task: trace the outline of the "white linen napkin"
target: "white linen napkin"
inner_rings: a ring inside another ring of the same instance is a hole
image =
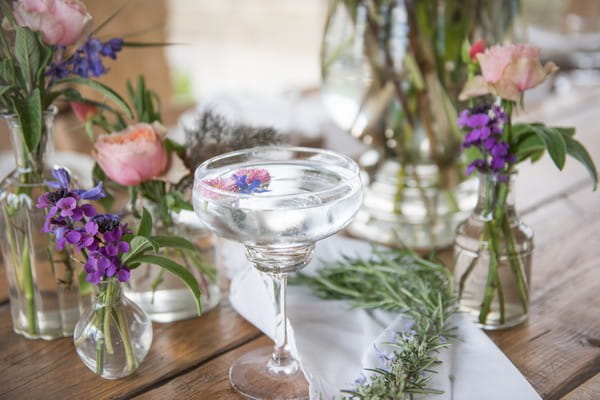
[[[406,332],[410,327],[410,321],[402,315],[387,312],[351,309],[349,302],[317,299],[306,287],[290,285],[288,290],[287,305],[289,339],[292,352],[299,360],[310,385],[311,399],[330,399],[338,396],[343,389],[351,389],[363,375],[363,369],[381,365],[381,354],[386,352],[385,342],[390,342],[391,332]],[[424,396],[420,399],[450,400],[495,399],[536,400],[541,398],[514,366],[484,333],[464,315],[456,315],[453,322],[458,328],[459,341],[440,353],[439,358],[444,361],[437,369],[430,386],[445,392],[441,395]],[[269,282],[246,261],[242,246],[231,242],[223,242],[221,260],[228,269],[231,278],[230,299],[232,306],[245,318],[270,337],[274,336],[274,313]],[[334,236],[317,244],[316,252],[313,260],[304,271],[309,273],[320,266],[323,261],[335,261],[343,253],[350,256],[368,254],[371,248],[368,243],[338,236]]]

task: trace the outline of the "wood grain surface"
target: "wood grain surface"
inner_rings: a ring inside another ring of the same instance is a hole
[[[517,183],[517,205],[523,220],[535,230],[535,248],[533,268],[530,317],[527,322],[514,328],[488,334],[545,399],[600,400],[600,199],[600,195],[592,190],[586,171],[571,159],[563,171],[558,172],[547,157],[534,166],[523,165]],[[103,381],[84,367],[75,353],[70,339],[51,341],[30,341],[14,334],[12,330],[3,271],[0,271],[0,392],[0,399],[123,399],[128,398],[151,399],[239,399],[227,382],[230,363],[245,352],[269,343],[268,339],[237,315],[226,302],[218,309],[211,311],[201,318],[169,324],[154,324],[154,341],[150,354],[134,376],[116,381]],[[534,112],[519,118],[525,120],[540,120],[559,125],[578,127],[577,137],[588,147],[594,158],[600,162],[600,108],[597,103],[600,93],[599,89],[553,98],[535,108]]]

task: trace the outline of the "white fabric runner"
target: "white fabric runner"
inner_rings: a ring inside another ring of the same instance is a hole
[[[396,331],[406,331],[411,323],[401,315],[383,312],[351,309],[348,302],[322,300],[311,294],[308,288],[300,286],[289,286],[287,301],[290,347],[300,361],[311,388],[311,399],[331,399],[339,395],[341,389],[351,389],[366,367],[382,366],[377,353],[386,350],[382,342],[390,341],[390,333]],[[461,340],[439,355],[443,361],[432,381],[431,387],[442,390],[445,394],[422,397],[438,400],[454,399],[463,400],[533,400],[541,398],[515,367],[484,333],[463,315],[458,315],[453,318]],[[221,259],[228,268],[232,278],[230,296],[231,305],[244,317],[267,335],[273,338],[274,316],[270,289],[261,275],[245,258],[242,246],[231,242],[224,242]],[[309,273],[319,267],[323,260],[332,261],[338,259],[341,252],[350,255],[367,255],[371,248],[367,243],[336,236],[318,243],[314,260],[304,271]]]

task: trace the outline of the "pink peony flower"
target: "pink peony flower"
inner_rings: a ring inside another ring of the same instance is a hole
[[[157,178],[166,171],[169,163],[169,156],[164,144],[160,124],[147,124],[141,123],[129,127],[123,131],[107,135],[100,135],[94,146],[93,153],[94,157],[108,177],[114,181],[127,186],[135,186],[145,181]]]
[[[533,46],[521,44],[513,44],[515,45],[497,46],[493,46],[482,53],[476,54],[481,68],[483,79],[493,92],[502,98],[515,101],[519,101],[522,93],[526,90],[530,89],[540,84],[550,75],[559,69],[554,63],[550,62],[542,66],[540,59],[540,52],[539,48]]]
[[[85,122],[93,118],[98,112],[98,107],[90,104],[79,102],[75,102],[73,101],[69,103],[75,115],[80,122]]]
[[[82,2],[78,0],[20,0],[13,3],[13,9],[16,21],[20,25],[42,33],[42,37],[45,43],[49,45],[59,45],[68,46],[76,43],[85,32],[91,20],[91,16]]]

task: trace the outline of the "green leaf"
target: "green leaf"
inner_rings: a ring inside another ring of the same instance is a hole
[[[176,248],[189,250],[196,251],[199,249],[191,243],[191,242],[184,238],[175,236],[151,236],[150,239],[157,243],[162,248]]]
[[[53,82],[53,85],[66,84],[79,84],[87,86],[93,89],[102,94],[112,101],[117,105],[126,113],[129,118],[133,117],[132,112],[129,106],[122,97],[113,90],[107,86],[99,82],[79,77],[70,77],[68,78],[61,79]]]
[[[591,157],[585,148],[582,144],[567,133],[563,134],[566,144],[567,153],[572,157],[579,161],[588,171],[592,179],[593,183],[593,188],[594,192],[597,188],[598,178],[598,173],[595,165]]]
[[[159,245],[155,242],[147,237],[139,236],[134,236],[130,241],[130,250],[122,256],[121,260],[123,264],[129,264],[133,262],[140,261],[135,259],[143,254],[147,251],[153,249],[156,254],[159,249]]]
[[[15,56],[20,66],[20,70],[27,87],[31,90],[40,65],[40,54],[38,42],[34,32],[27,28],[21,27],[16,27],[15,46]]]
[[[143,207],[141,219],[138,227],[137,234],[137,235],[142,236],[147,238],[151,236],[152,230],[152,218],[150,214],[145,207],[144,209]]]
[[[0,77],[7,83],[13,85],[16,83],[14,66],[11,61],[8,58],[0,60]]]
[[[557,130],[544,126],[529,125],[531,128],[545,144],[550,156],[559,170],[562,170],[564,166],[566,158],[566,144],[563,135]]]
[[[515,155],[517,159],[517,162],[521,162],[534,154],[536,154],[541,151],[542,155],[546,148],[545,144],[541,138],[531,131],[530,130],[528,135],[521,135],[521,140],[511,150]]]
[[[52,59],[53,53],[52,49],[41,41],[39,35],[37,38],[38,42],[38,46],[40,53],[40,60],[38,68],[35,74],[35,79],[39,87],[43,87],[45,82],[45,74],[48,67]]]
[[[24,141],[29,152],[33,152],[37,147],[40,141],[42,128],[42,113],[40,93],[37,87],[25,100],[21,100],[14,98],[11,99],[14,109],[22,129]]]
[[[201,314],[202,310],[201,299],[200,300],[201,292],[198,283],[192,273],[184,267],[177,263],[165,257],[153,255],[144,255],[136,257],[136,261],[143,262],[159,266],[163,268],[180,279],[190,290],[193,295],[197,305],[198,314]]]

